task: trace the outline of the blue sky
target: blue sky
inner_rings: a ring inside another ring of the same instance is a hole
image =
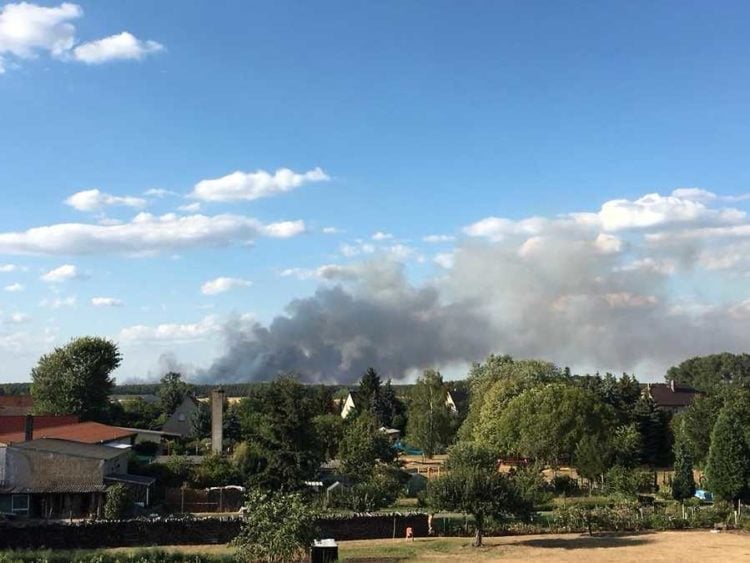
[[[745,231],[748,184],[748,5],[741,2],[241,2],[130,2],[0,4],[0,187],[6,203],[0,209],[0,298],[0,381],[23,381],[39,355],[77,335],[96,334],[116,339],[126,356],[119,379],[154,377],[174,364],[196,377],[263,378],[277,370],[298,369],[317,380],[349,380],[371,363],[395,378],[432,365],[455,377],[489,351],[538,356],[586,370],[635,370],[645,378],[659,378],[669,364],[699,352],[746,349],[744,280],[750,260]],[[344,321],[326,308],[337,287],[358,307]],[[309,324],[286,306],[295,298],[315,308],[317,321]],[[397,331],[423,330],[432,343],[407,339]],[[533,261],[526,249],[546,244],[546,252]],[[263,331],[279,314],[287,317],[278,330]],[[242,193],[230,199],[214,179]],[[85,203],[64,203],[75,194],[88,191]],[[201,286],[222,277],[214,292]],[[436,318],[439,326],[410,324]]]

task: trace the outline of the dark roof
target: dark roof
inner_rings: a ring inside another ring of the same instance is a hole
[[[50,482],[43,484],[38,484],[30,487],[22,486],[11,486],[4,488],[0,487],[0,493],[11,494],[31,494],[54,493],[78,493],[82,494],[84,493],[101,492],[106,490],[106,485],[89,482],[83,480],[79,482]]]
[[[34,439],[52,438],[90,444],[100,444],[135,436],[136,432],[91,421],[39,429],[34,429],[33,435]],[[0,443],[18,443],[24,441],[24,431],[0,434]]]
[[[105,482],[110,481],[147,486],[152,484],[157,480],[153,477],[127,474],[109,474],[104,477]]]
[[[119,448],[92,444],[87,444],[78,442],[59,439],[44,438],[30,441],[17,443],[8,447],[12,448],[51,453],[70,456],[107,460],[115,458],[127,451]]]
[[[654,383],[646,385],[647,392],[658,407],[685,407],[689,406],[693,399],[698,393],[695,389],[685,385],[666,383]]]

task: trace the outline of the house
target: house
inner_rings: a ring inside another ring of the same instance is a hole
[[[128,448],[133,445],[137,432],[103,424],[91,421],[55,426],[38,428],[34,426],[38,418],[44,419],[45,417],[29,417],[31,421],[31,435],[27,436],[24,430],[0,434],[0,445],[10,445],[26,441],[47,438],[64,440],[81,443],[106,445],[111,447]]]
[[[192,420],[201,407],[201,403],[193,395],[189,395],[184,398],[182,402],[172,414],[162,428],[162,432],[179,435],[181,437],[188,437],[192,435],[194,431],[193,427]]]
[[[358,397],[358,391],[350,391],[347,395],[345,400],[341,409],[341,417],[345,419],[349,416],[350,413],[356,409],[356,401]]]
[[[0,395],[0,416],[24,416],[32,413],[33,407],[33,399],[31,395]]]
[[[453,415],[458,415],[466,410],[468,403],[468,393],[454,389],[447,391],[446,404]]]
[[[675,383],[676,382],[672,381],[668,383],[647,383],[643,386],[642,391],[643,395],[652,399],[657,407],[675,413],[680,412],[686,409],[697,395],[699,395],[698,391],[688,386]]]
[[[163,439],[171,439],[180,438],[179,434],[156,430],[132,428],[123,427],[119,427],[120,429],[131,433],[135,433],[134,440],[134,445],[148,442],[152,442],[161,445]]]
[[[105,490],[110,484],[122,482],[130,489],[135,500],[145,506],[149,505],[154,478],[128,475],[127,470],[129,451],[124,449],[51,438],[43,438],[12,444],[0,449],[0,513],[37,518],[68,518],[102,514]]]

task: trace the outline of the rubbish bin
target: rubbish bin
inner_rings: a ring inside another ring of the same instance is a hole
[[[311,551],[311,563],[326,563],[338,561],[338,545],[334,539],[323,539],[321,540],[314,540],[314,541]]]

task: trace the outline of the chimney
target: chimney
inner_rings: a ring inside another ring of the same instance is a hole
[[[212,453],[221,454],[223,450],[223,410],[224,390],[219,388],[212,391],[211,396],[211,435]]]
[[[24,428],[24,441],[33,441],[33,432],[34,420],[33,415],[29,414],[25,415]]]

